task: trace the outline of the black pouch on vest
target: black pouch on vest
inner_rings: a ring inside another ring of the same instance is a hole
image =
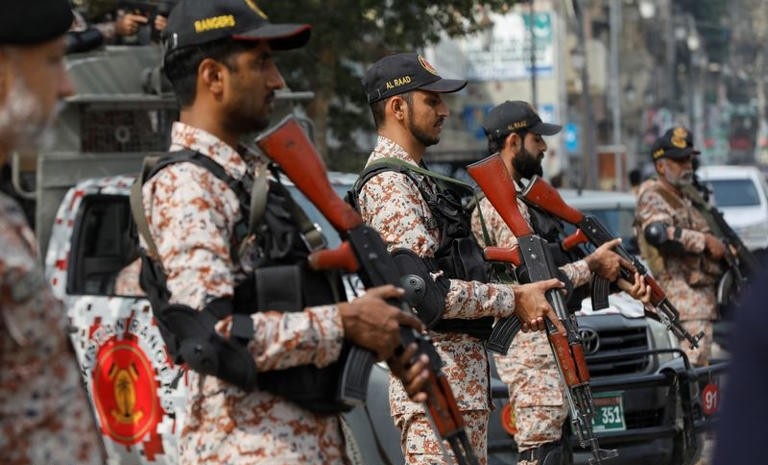
[[[283,369],[260,372],[258,378],[258,387],[287,399],[308,410],[319,413],[336,413],[351,410],[351,406],[336,400],[343,363],[346,359],[347,347],[346,343],[338,360],[322,369],[310,364]],[[270,310],[286,312],[294,312],[301,311],[313,302],[334,302],[338,300],[331,292],[327,275],[309,270],[301,264],[270,266],[257,269],[254,274],[255,297],[259,310]]]

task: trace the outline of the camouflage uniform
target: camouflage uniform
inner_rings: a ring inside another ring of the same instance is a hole
[[[190,372],[185,424],[180,439],[180,463],[244,465],[259,464],[343,464],[343,442],[337,416],[314,414],[282,398],[261,390],[248,393],[215,377]],[[218,297],[232,296],[234,288],[255,265],[249,253],[240,263],[233,263],[230,257],[232,231],[240,216],[240,206],[237,196],[226,184],[204,168],[190,163],[177,163],[163,169],[146,183],[143,189],[144,207],[152,236],[155,241],[167,275],[167,284],[174,301],[199,309]],[[262,312],[251,314],[256,337],[247,345],[260,371],[271,370],[306,364],[325,366],[339,358],[343,337],[341,317],[335,304],[309,308],[296,313]],[[188,148],[210,157],[223,166],[230,176],[248,183],[261,160],[252,153],[239,154],[231,147],[205,131],[175,122],[172,131],[172,151]]]
[[[516,429],[515,440],[520,451],[531,449],[546,443],[558,441],[561,436],[562,427],[567,415],[563,392],[564,389],[557,366],[546,336],[543,332],[519,332],[515,337],[507,355],[494,354],[497,370],[502,381],[508,385],[510,402],[514,416]],[[479,243],[484,246],[489,245],[506,248],[510,248],[517,244],[517,239],[487,198],[482,198],[472,216],[472,229]],[[575,287],[589,282],[591,274],[585,260],[564,265],[561,269],[572,282]],[[527,223],[531,223],[528,207],[522,200],[518,199],[517,204]],[[489,236],[490,244],[486,244],[482,226],[480,212]]]
[[[67,325],[63,306],[54,297],[44,275],[37,252],[36,241],[20,207],[10,197],[0,194],[0,462],[6,465],[72,465],[87,464],[100,465],[104,463],[103,449],[67,336]]]
[[[636,223],[638,227],[638,235],[642,235],[646,227],[653,222],[662,222],[670,226],[680,228],[681,233],[678,241],[684,250],[682,254],[664,254],[659,251],[664,266],[655,266],[649,263],[655,277],[673,305],[678,309],[683,327],[693,335],[703,331],[705,336],[699,343],[699,349],[691,349],[687,343],[682,345],[691,362],[696,365],[707,365],[711,353],[713,321],[717,316],[716,282],[722,271],[721,266],[705,256],[705,233],[712,233],[704,217],[694,207],[687,197],[681,197],[668,190],[656,180],[649,180],[641,185],[636,210]],[[676,204],[669,203],[668,198],[677,198]],[[654,260],[644,256],[649,262]]]
[[[372,176],[360,193],[359,205],[363,219],[381,234],[389,248],[406,248],[423,257],[433,257],[440,242],[440,233],[434,217],[418,188],[406,174],[388,171]],[[482,463],[487,463],[487,426],[491,405],[489,391],[489,365],[483,341],[465,334],[430,331],[434,344],[444,363],[443,368],[467,425],[467,433]],[[407,464],[446,464],[440,453],[440,444],[430,427],[422,405],[410,401],[399,382],[391,377],[389,390],[391,411],[397,425],[401,430],[401,441]],[[502,317],[511,315],[514,309],[514,295],[509,286],[500,284],[485,284],[451,279],[444,311],[443,318],[473,319],[483,317]],[[368,160],[368,164],[384,157],[393,157],[416,164],[402,147],[385,137],[379,135],[377,144]]]

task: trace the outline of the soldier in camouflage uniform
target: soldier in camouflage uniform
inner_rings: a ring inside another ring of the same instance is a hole
[[[516,431],[514,437],[518,447],[520,465],[556,465],[572,463],[568,446],[560,440],[568,409],[564,399],[564,386],[546,335],[540,332],[516,334],[507,355],[494,354],[497,370],[501,380],[508,384]],[[541,135],[555,135],[562,126],[544,123],[529,103],[520,101],[508,101],[492,108],[482,126],[489,140],[489,154],[499,154],[516,184],[520,186],[520,180],[542,175],[542,162],[547,146]],[[610,250],[621,241],[616,239],[605,244],[584,258],[563,265],[559,268],[574,288],[588,284],[593,272],[613,282],[617,279],[622,259]],[[472,230],[481,245],[511,248],[517,244],[517,239],[487,198],[483,197],[472,215]],[[637,275],[635,288],[622,280],[621,285],[635,296],[641,298],[647,290]],[[517,204],[526,221],[535,230],[542,225],[531,222],[531,212],[527,204],[518,196]]]
[[[683,327],[691,334],[705,333],[697,349],[691,349],[687,344],[683,346],[692,364],[698,366],[708,366],[711,351],[714,321],[717,317],[716,285],[724,270],[721,263],[724,257],[726,247],[722,240],[712,234],[706,220],[682,191],[693,182],[692,158],[700,153],[693,147],[692,134],[682,126],[670,129],[654,143],[651,153],[659,179],[651,179],[641,184],[636,211],[636,223],[638,230],[638,240],[643,257],[647,262],[652,273],[666,293],[670,301],[679,311]]]
[[[36,240],[18,204],[8,196],[0,193],[0,463],[7,465],[68,465],[83,464],[102,465],[104,461],[103,449],[68,338],[67,323],[63,306],[54,297],[44,274]],[[74,91],[64,67],[65,33],[72,23],[71,11],[67,0],[36,0],[27,2],[3,2],[0,10],[0,165],[5,164],[11,152],[29,153],[37,148],[55,116],[55,106]]]
[[[467,434],[482,464],[487,463],[487,428],[491,403],[489,395],[489,365],[484,343],[483,325],[492,323],[492,318],[519,314],[524,331],[544,329],[544,318],[557,319],[543,296],[545,289],[563,285],[555,279],[530,285],[490,284],[454,277],[448,268],[436,265],[446,232],[466,219],[469,238],[474,242],[468,227],[469,218],[456,216],[442,221],[428,194],[443,195],[438,185],[428,176],[415,175],[417,180],[402,171],[410,167],[424,167],[422,157],[426,148],[439,142],[442,125],[449,112],[440,94],[461,90],[467,81],[443,79],[423,57],[414,53],[404,53],[382,58],[366,71],[363,82],[378,131],[378,141],[368,160],[368,168],[386,158],[399,160],[403,169],[375,174],[359,187],[358,205],[364,220],[381,233],[390,250],[399,254],[404,250],[425,263],[427,286],[434,285],[440,296],[436,310],[439,320],[431,328],[430,334],[444,363],[443,369],[450,383],[467,426]],[[396,424],[401,431],[401,445],[407,464],[448,464],[441,453],[441,445],[425,415],[423,406],[408,400],[398,383],[390,383],[390,408]]]
[[[273,58],[273,52],[301,47],[310,39],[309,24],[272,24],[253,1],[227,0],[186,0],[178,4],[169,16],[164,71],[173,85],[181,107],[180,120],[173,124],[171,152],[192,152],[203,164],[183,161],[161,167],[143,186],[143,207],[151,246],[142,232],[142,247],[156,250],[153,260],[142,262],[142,282],[160,322],[166,321],[151,296],[158,290],[145,280],[152,263],[159,263],[172,304],[185,310],[186,320],[167,323],[172,331],[185,330],[184,321],[203,321],[207,314],[219,320],[184,337],[194,343],[202,338],[216,344],[212,354],[223,368],[228,354],[237,354],[242,362],[230,369],[258,371],[255,384],[239,385],[222,369],[214,373],[198,368],[193,359],[184,358],[195,371],[189,371],[189,392],[179,454],[181,464],[251,465],[342,464],[346,457],[337,411],[328,406],[328,413],[303,407],[281,394],[304,386],[291,385],[287,378],[293,369],[323,369],[339,359],[345,339],[370,350],[380,359],[388,359],[399,344],[399,324],[420,328],[419,320],[386,303],[384,299],[401,297],[403,291],[390,285],[372,289],[355,301],[283,308],[263,306],[258,302],[272,291],[279,294],[282,290],[254,284],[256,296],[239,294],[255,279],[257,270],[285,245],[268,223],[261,223],[245,238],[237,239],[236,232],[248,214],[251,187],[264,172],[265,159],[241,146],[240,139],[268,126],[276,91],[286,86]],[[290,249],[305,247],[293,234],[295,219],[281,205],[266,204],[264,218],[289,228]],[[409,393],[417,396],[427,375],[425,359],[415,362],[407,373]],[[289,256],[282,269],[302,269],[302,263]],[[285,280],[278,284],[289,291],[299,284],[297,280]],[[264,379],[283,381],[282,386],[263,387]],[[269,182],[268,202],[279,186]],[[274,249],[263,247],[274,239]],[[413,356],[413,346],[403,356]]]

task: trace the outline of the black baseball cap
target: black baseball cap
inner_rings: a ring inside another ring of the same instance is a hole
[[[268,40],[273,50],[287,50],[302,47],[308,42],[312,27],[307,24],[276,24],[269,21],[267,15],[260,9],[255,0],[180,0],[170,12],[163,35],[166,51],[197,45],[228,37],[238,40]]]
[[[700,154],[700,151],[693,148],[693,134],[684,127],[675,127],[666,131],[664,135],[658,138],[654,143],[651,149],[652,160],[655,161],[663,158],[676,159],[682,159],[689,156]]]
[[[491,109],[485,118],[482,126],[488,139],[494,140],[507,135],[513,132],[523,130],[541,135],[553,135],[559,133],[563,126],[554,124],[544,123],[536,111],[530,103],[522,101],[506,101]]]
[[[71,28],[74,18],[69,0],[5,0],[0,3],[0,44],[17,45],[28,45],[44,43],[62,36]]]
[[[466,80],[445,79],[440,76],[432,65],[422,56],[416,53],[409,52],[392,55],[383,58],[374,63],[364,74],[362,81],[369,104],[417,89],[441,93],[452,93],[462,89],[468,84]]]

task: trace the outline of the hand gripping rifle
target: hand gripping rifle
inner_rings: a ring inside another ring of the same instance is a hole
[[[535,176],[530,182],[522,194],[527,201],[577,228],[575,232],[563,240],[563,249],[568,249],[582,243],[589,242],[597,247],[615,238],[594,216],[588,216],[576,209],[566,204],[555,189],[540,177]],[[622,258],[631,263],[651,289],[651,309],[646,308],[646,314],[662,322],[680,340],[686,339],[692,348],[698,347],[698,342],[704,335],[703,331],[694,337],[680,325],[678,311],[669,300],[663,290],[637,257],[627,252],[625,248],[620,245],[612,249]],[[622,267],[620,272],[622,278],[631,283],[635,278],[632,270]]]
[[[338,249],[325,249],[312,253],[309,257],[309,265],[315,269],[339,269],[357,273],[366,288],[390,284],[401,287],[400,274],[381,237],[376,230],[364,224],[360,215],[333,190],[327,178],[324,164],[310,141],[295,119],[289,115],[269,131],[257,138],[257,144],[268,157],[280,165],[281,169],[328,220],[344,241]],[[442,362],[430,340],[425,336],[412,328],[400,326],[401,345],[398,352],[415,342],[418,347],[416,358],[425,353],[429,358],[430,374],[426,388],[427,397],[426,408],[433,426],[440,437],[448,442],[459,465],[480,465],[464,428],[465,424],[447,379],[441,370]],[[364,399],[374,355],[369,351],[355,347],[350,355],[358,360],[352,373],[344,373],[341,390],[352,388],[362,389]],[[409,303],[403,299],[393,299],[388,302],[406,312],[412,313]]]
[[[563,296],[558,289],[546,290],[546,296],[566,330],[566,335],[559,332],[551,322],[547,320],[547,336],[562,378],[566,386],[566,394],[572,423],[581,447],[589,448],[591,452],[589,464],[601,464],[604,460],[618,456],[615,450],[600,449],[592,427],[592,422],[595,412],[592,394],[589,383],[590,377],[587,366],[582,343],[575,317],[568,312]],[[525,220],[518,207],[516,189],[501,158],[497,156],[492,156],[467,166],[468,173],[478,184],[488,199],[517,238],[519,243],[515,248],[496,251],[491,248],[486,249],[486,257],[490,259],[497,258],[526,266],[532,283],[557,277],[557,268],[547,247],[547,241],[535,234]]]

